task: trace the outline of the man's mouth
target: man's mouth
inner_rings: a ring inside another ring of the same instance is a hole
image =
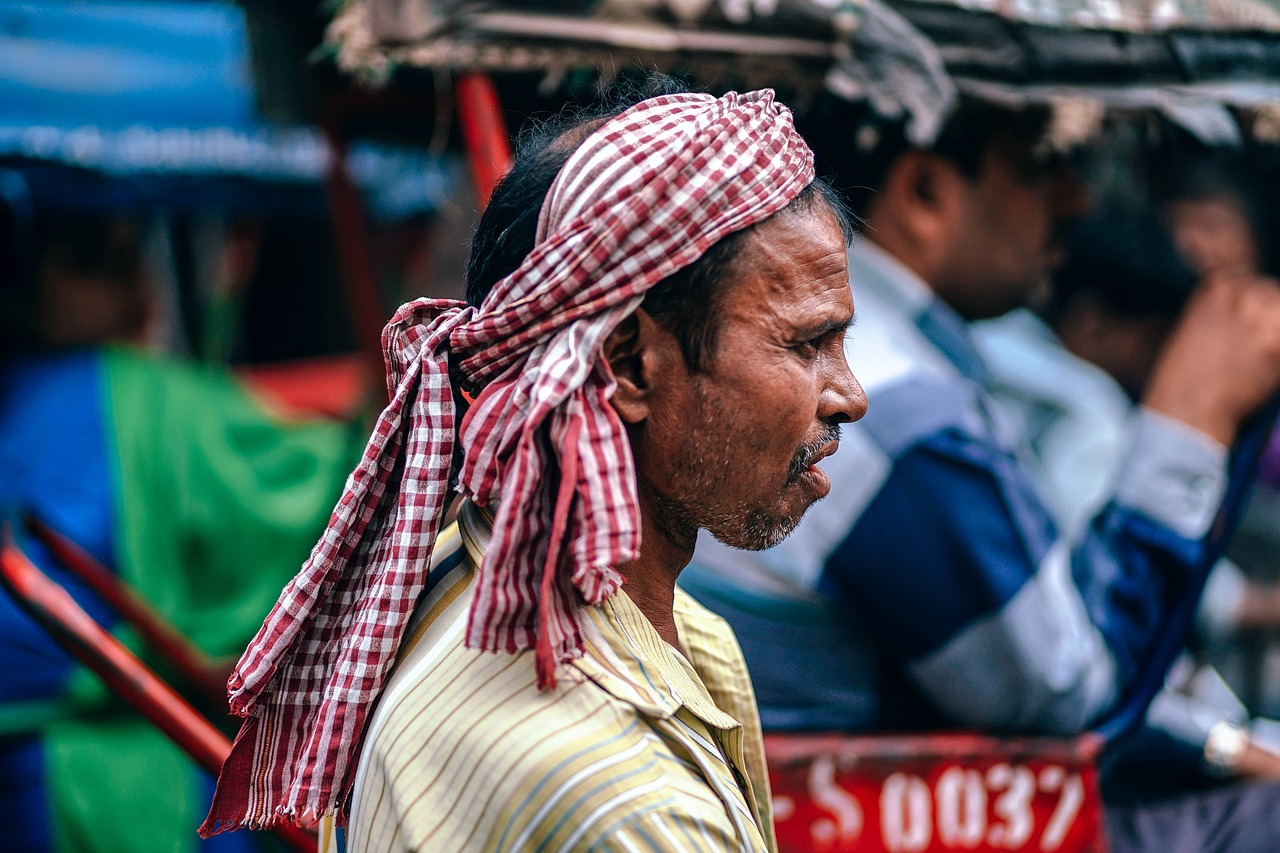
[[[816,467],[819,462],[831,455],[838,449],[840,434],[839,426],[829,425],[818,439],[799,448],[794,456],[788,478],[788,484],[797,482],[804,477],[821,485],[824,495],[829,486],[826,474]]]
[[[819,462],[835,453],[839,445],[839,439],[837,438],[827,442],[814,454],[807,461],[807,467],[813,467]]]

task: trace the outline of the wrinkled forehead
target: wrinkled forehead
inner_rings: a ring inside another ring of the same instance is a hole
[[[834,212],[817,196],[813,196],[810,203],[790,206],[741,234],[736,241],[725,270],[727,298],[740,303],[752,303],[743,306],[747,313],[774,314],[790,303],[804,304],[805,320],[821,314],[825,320],[836,314],[851,314],[847,248],[844,233]]]

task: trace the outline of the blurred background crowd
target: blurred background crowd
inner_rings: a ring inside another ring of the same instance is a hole
[[[12,540],[88,612],[221,724],[220,689],[231,664],[309,551],[359,453],[382,393],[379,328],[399,303],[418,295],[459,296],[470,228],[514,136],[529,119],[592,97],[612,80],[659,67],[710,91],[775,86],[856,211],[871,222],[905,151],[932,151],[980,190],[963,214],[973,230],[947,268],[999,277],[1002,264],[1019,267],[1025,291],[996,310],[966,305],[995,419],[1015,438],[1057,531],[1081,538],[1110,498],[1134,432],[1135,412],[1167,340],[1205,287],[1225,279],[1263,282],[1280,274],[1280,7],[1266,0],[1207,3],[766,2],[623,0],[494,4],[352,0],[338,7],[302,2],[0,0],[0,505]],[[213,789],[207,773],[70,657],[11,589],[0,593],[0,850],[137,851],[253,848],[272,843],[240,832],[200,843],[193,834]],[[1246,775],[1280,781],[1280,633],[1280,436],[1257,421],[1234,458],[1255,480],[1213,548],[1222,551],[1179,643],[1186,652],[1153,676],[1192,704],[1170,712],[1186,738],[1230,720],[1274,759]],[[764,716],[777,729],[871,731],[983,727],[962,714],[877,715],[838,691],[813,699],[836,716]],[[200,664],[184,672],[57,550],[70,540]],[[749,635],[755,616],[716,571],[695,571],[690,587]],[[922,210],[949,195],[922,166],[902,191]],[[795,597],[758,577],[741,585],[774,603]],[[866,627],[840,654],[882,655]],[[1000,719],[990,731],[1042,733],[1046,727]],[[913,590],[897,589],[905,620],[913,619]],[[769,652],[744,643],[753,671]],[[990,156],[1006,182],[985,183]]]

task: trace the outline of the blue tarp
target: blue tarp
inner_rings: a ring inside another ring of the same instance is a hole
[[[254,193],[253,183],[318,186],[329,168],[330,150],[322,134],[312,127],[265,122],[257,113],[243,10],[226,2],[78,2],[74,0],[0,0],[0,157],[87,170],[95,175],[53,176],[48,169],[30,174],[47,199],[81,207],[122,201],[122,195],[174,203],[202,203],[210,197],[231,203]],[[351,173],[366,192],[375,215],[396,216],[433,208],[445,193],[449,169],[421,150],[355,143],[350,154]],[[289,186],[281,186],[280,203],[288,203]],[[101,178],[130,178],[127,187]],[[219,187],[201,179],[224,178]]]
[[[121,130],[134,125],[191,128],[224,128],[242,133],[256,129],[255,100],[243,13],[230,4],[203,2],[75,2],[71,0],[36,0],[32,2],[0,1],[0,121],[9,126],[50,126],[66,130],[88,125],[104,130]]]

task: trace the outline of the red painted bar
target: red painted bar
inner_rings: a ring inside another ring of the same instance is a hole
[[[113,573],[75,543],[34,516],[28,515],[26,521],[28,528],[48,548],[56,559],[71,571],[119,614],[126,624],[135,631],[146,645],[169,663],[184,680],[199,690],[200,695],[220,706],[226,703],[226,683],[230,669],[216,664],[177,630],[156,613]]]
[[[512,155],[507,130],[496,91],[490,77],[484,73],[470,72],[459,75],[456,82],[457,108],[478,203],[480,209],[485,208],[495,185],[508,169]]]
[[[113,691],[178,745],[203,769],[216,776],[230,751],[230,740],[152,672],[114,637],[99,626],[62,587],[50,579],[25,557],[13,542],[6,523],[2,531],[3,545],[0,549],[0,580],[22,607],[74,657],[98,676]],[[291,849],[313,853],[317,845],[315,834],[290,826],[274,828]]]
[[[360,190],[351,178],[347,166],[347,145],[345,137],[333,126],[326,130],[331,152],[330,168],[326,178],[326,187],[341,276],[357,342],[367,361],[367,368],[376,388],[381,384],[383,373],[383,357],[381,345],[381,332],[389,316],[380,303]]]

